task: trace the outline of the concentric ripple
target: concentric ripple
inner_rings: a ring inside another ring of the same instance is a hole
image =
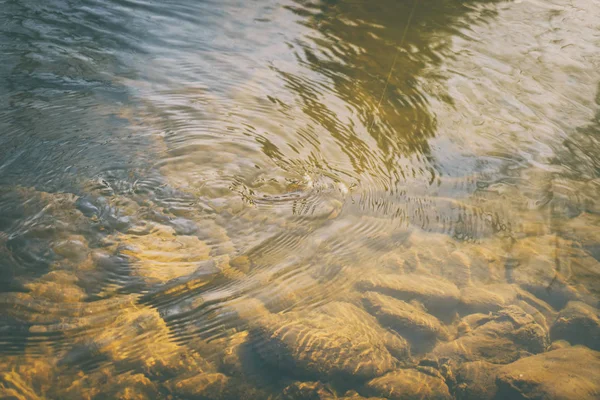
[[[171,0],[161,2],[146,0],[0,0],[0,279],[0,398],[54,399],[148,398],[201,399],[397,398],[399,392],[415,398],[479,398],[478,387],[490,384],[503,399],[527,389],[509,369],[553,357],[573,345],[593,366],[598,346],[600,279],[600,41],[596,0],[354,1],[269,0],[260,2]],[[598,375],[582,378],[573,371],[574,390],[582,390],[579,379],[600,389]],[[550,381],[540,374],[540,391]]]

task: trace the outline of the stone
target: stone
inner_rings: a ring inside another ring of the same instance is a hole
[[[245,389],[255,391],[261,388],[272,386],[273,378],[271,370],[266,362],[257,354],[252,345],[251,338],[248,331],[239,331],[230,334],[223,338],[212,340],[208,344],[211,348],[210,350],[202,348],[198,349],[199,353],[208,358],[215,363],[218,371],[223,373],[230,377],[236,385],[248,386]],[[259,396],[258,398],[266,398],[266,396]]]
[[[505,283],[505,272],[507,240],[495,236],[475,243],[469,242],[462,243],[458,249],[470,259],[470,264],[471,280],[475,286],[497,283]]]
[[[459,310],[462,314],[495,312],[512,303],[517,298],[517,293],[513,286],[508,284],[491,284],[493,285],[476,286],[472,286],[461,289],[461,295],[460,299]]]
[[[415,300],[421,302],[426,308],[428,312],[440,318],[447,319],[451,318],[460,298],[460,292],[457,286],[451,282],[430,276],[413,274],[398,275],[394,274],[383,274],[368,278],[361,279],[357,283],[357,288],[362,291],[375,291],[401,300],[408,301]]]
[[[366,292],[362,297],[362,301],[363,305],[368,312],[377,318],[380,324],[385,327],[393,330],[403,337],[409,340],[413,349],[423,346],[427,347],[429,343],[434,342],[438,338],[447,340],[449,337],[449,333],[438,319],[415,306],[400,300],[375,292]]]
[[[306,301],[315,302],[320,296],[327,295],[323,290],[323,284],[308,274],[297,274],[292,281],[282,280],[269,276],[268,279],[264,279],[262,285],[263,289],[255,296],[264,303],[266,308],[273,312],[283,312],[294,308]]]
[[[250,331],[253,338],[254,347],[263,359],[273,366],[304,376],[335,379],[369,379],[383,374],[393,369],[398,363],[386,346],[386,341],[375,319],[364,311],[349,303],[333,302],[312,310],[269,315],[255,321],[251,325]],[[403,345],[404,354],[408,355],[408,345],[404,340]]]
[[[381,270],[386,271],[392,273],[404,273],[404,265],[405,261],[403,257],[395,251],[394,251],[383,254],[383,255],[377,259],[377,264]]]
[[[36,358],[25,355],[19,356],[3,356],[0,360],[0,394],[7,396],[13,396],[17,399],[26,399],[39,400],[43,399],[45,394],[50,392],[54,388],[55,382],[55,377],[54,372],[56,367],[55,363],[45,358]]]
[[[251,263],[249,258],[248,257],[248,256],[243,255],[234,258],[230,261],[230,265],[233,267],[246,274],[250,271],[251,267]]]
[[[85,292],[78,284],[78,278],[66,271],[52,271],[23,285],[27,292],[10,292],[0,293],[0,303],[5,306],[4,315],[27,324],[31,324],[32,329],[36,324],[45,325],[47,329],[57,324],[67,322],[72,318],[79,315],[86,296]]]
[[[566,277],[569,275],[570,243],[554,235],[548,235],[540,237],[530,237],[517,241],[511,252],[511,265],[507,273],[509,281],[517,284],[548,303],[555,308],[560,309],[570,300],[574,300],[578,298],[577,290],[569,284]]]
[[[230,392],[232,389],[230,385],[230,378],[221,373],[200,373],[193,376],[180,379],[175,379],[167,384],[174,394],[188,398],[217,399],[230,398],[234,398]]]
[[[364,397],[362,396],[357,392],[353,390],[348,390],[343,396],[339,396],[334,399],[339,400],[386,400],[386,399],[379,397]]]
[[[89,374],[80,374],[80,378],[72,382],[63,390],[61,390],[56,398],[79,400],[88,400],[106,398],[129,400],[149,400],[162,397],[158,386],[143,374],[130,372],[120,373],[112,368],[104,368]]]
[[[191,274],[198,268],[200,262],[209,259],[210,248],[195,236],[176,235],[174,229],[167,226],[157,225],[150,234],[140,235],[119,235],[113,239],[116,243],[118,253],[129,258],[132,273],[151,284],[162,283]]]
[[[383,400],[385,399],[371,397],[365,398],[355,391],[348,391],[343,395],[339,395],[330,387],[320,382],[296,382],[286,387],[276,398],[276,400]]]
[[[370,395],[383,397],[392,400],[441,400],[452,399],[449,389],[444,380],[437,376],[433,376],[415,369],[399,369],[377,378],[373,379],[366,383],[364,391]]]
[[[76,263],[80,263],[88,257],[89,253],[89,248],[87,240],[82,235],[72,235],[67,238],[60,240],[53,244],[52,249],[55,254]]]
[[[470,284],[471,280],[471,260],[469,256],[463,252],[457,249],[457,243],[448,236],[443,234],[429,233],[425,233],[421,231],[416,231],[411,234],[407,245],[408,249],[400,255],[404,258],[404,271],[411,273],[424,274],[428,274],[442,278],[454,283],[460,287]]]
[[[139,372],[156,379],[166,379],[173,376],[192,371],[199,372],[212,370],[212,366],[195,352],[177,344],[172,340],[169,329],[156,309],[137,303],[137,296],[131,295],[118,299],[97,301],[82,309],[78,317],[62,325],[65,336],[73,335],[74,346],[62,359],[63,364],[76,366],[91,358],[99,356],[118,368]],[[80,332],[87,332],[83,336]]]
[[[448,258],[444,260],[441,276],[456,284],[459,287],[464,287],[472,284],[471,273],[471,260],[467,254],[459,250],[455,250],[449,254]]]
[[[32,298],[37,300],[44,299],[50,302],[58,304],[63,303],[79,303],[86,297],[86,293],[77,284],[78,280],[76,276],[65,271],[52,271],[34,282],[31,282],[24,285],[30,292],[29,293]]]
[[[468,362],[460,364],[457,369],[455,374],[456,378],[456,383],[454,386],[454,394],[457,400],[494,400],[497,392],[496,382],[496,375],[500,366],[486,361],[477,361],[473,362]]]
[[[571,344],[568,342],[564,340],[559,340],[552,342],[551,345],[550,345],[547,350],[550,351],[571,347]]]
[[[473,314],[469,314],[459,320],[457,324],[457,329],[459,336],[462,336],[469,333],[473,331],[478,327],[484,324],[493,320],[494,316],[490,313],[485,314],[481,313],[477,313]]]
[[[533,316],[544,328],[548,328],[547,321],[553,321],[556,317],[557,313],[552,306],[525,290],[519,288],[517,296],[518,300],[514,302],[514,303]]]
[[[330,388],[320,382],[294,382],[294,383],[286,387],[281,394],[277,396],[277,400],[333,400],[337,398],[335,392]]]
[[[574,218],[567,220],[561,227],[561,233],[568,238],[582,245],[583,247],[591,250],[600,244],[600,234],[598,231],[597,227],[600,223],[600,212],[594,213],[585,212]]]
[[[565,340],[574,345],[580,344],[591,348],[600,352],[600,311],[591,306],[581,302],[572,301],[560,312],[556,320],[552,326],[550,332],[552,340]]]
[[[432,355],[438,358],[446,358],[460,362],[485,360],[493,363],[504,364],[512,362],[524,356],[544,351],[548,347],[549,343],[547,331],[536,322],[534,318],[517,306],[510,306],[492,315],[474,314],[470,316],[474,321],[473,328],[463,329],[464,335],[453,341],[437,345],[432,351]]]
[[[597,399],[600,394],[600,353],[582,346],[575,346],[551,351],[541,354],[521,359],[511,364],[503,366],[499,369],[497,380],[498,392],[498,398],[507,399],[567,399],[590,400]]]

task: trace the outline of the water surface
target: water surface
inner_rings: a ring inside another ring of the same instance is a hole
[[[600,68],[600,4],[595,0],[429,1],[256,1],[0,0],[0,398],[196,398],[301,399],[360,398],[525,398],[532,383],[510,371],[536,371],[550,356],[552,377],[536,375],[545,398],[597,398],[600,394]],[[572,373],[573,388],[557,389],[551,384]],[[587,364],[587,375],[576,375]]]

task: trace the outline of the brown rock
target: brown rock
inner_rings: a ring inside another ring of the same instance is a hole
[[[457,306],[460,296],[460,292],[456,285],[448,281],[430,276],[411,274],[400,275],[392,274],[384,274],[360,280],[357,284],[358,289],[364,291],[374,291],[406,301],[416,300],[422,303],[426,307],[428,312],[439,317],[443,317],[448,318]]]
[[[404,260],[404,271],[420,274],[426,274],[436,276],[449,281],[460,287],[469,285],[471,281],[471,259],[467,254],[457,249],[457,243],[447,235],[415,231],[411,235],[409,239],[408,249],[401,255]]]
[[[45,394],[47,393],[54,387],[56,378],[54,372],[56,367],[54,363],[44,359],[39,359],[26,356],[5,356],[0,359],[0,394],[15,396],[16,399],[30,399],[34,400],[43,399]]]
[[[362,301],[366,310],[376,317],[380,324],[395,331],[403,337],[410,340],[413,348],[418,347],[426,342],[434,341],[438,338],[444,339],[448,339],[449,333],[438,319],[415,306],[400,300],[374,292],[366,292],[362,297]]]
[[[73,323],[61,325],[66,335],[73,335],[74,345],[72,349],[62,360],[64,364],[76,366],[90,358],[100,356],[118,368],[142,372],[147,376],[159,379],[165,379],[175,375],[192,371],[199,372],[210,370],[212,366],[196,353],[175,343],[170,336],[169,328],[156,309],[138,304],[135,296],[127,296],[116,301],[106,300],[91,303],[91,307],[82,309],[80,318],[73,318]]]
[[[512,261],[509,271],[509,280],[515,283],[559,310],[570,300],[574,300],[578,298],[577,290],[571,286],[565,277],[569,275],[570,243],[554,235],[548,235],[540,237],[531,237],[520,240],[516,243],[511,252]]]
[[[188,378],[180,379],[176,379],[168,383],[168,385],[173,393],[190,398],[215,399],[231,398],[231,394],[226,392],[230,390],[229,382],[230,378],[220,373],[200,373]]]
[[[174,229],[167,226],[157,225],[150,234],[140,235],[119,235],[113,239],[117,244],[118,252],[130,259],[130,264],[133,274],[152,284],[166,282],[184,276],[192,274],[198,267],[199,262],[209,259],[210,248],[194,236],[176,235]]]
[[[65,271],[52,271],[35,281],[27,284],[24,286],[30,290],[30,296],[37,301],[42,300],[57,304],[64,303],[77,303],[82,301],[86,296],[85,292],[77,285],[78,279],[72,274]]]
[[[334,400],[336,397],[335,392],[322,383],[320,382],[294,382],[294,383],[286,387],[283,391],[277,398],[277,400]]]
[[[369,381],[365,386],[365,390],[369,395],[385,397],[390,400],[443,400],[452,399],[447,386],[443,379],[414,369],[400,369]]]
[[[79,400],[105,399],[106,398],[128,400],[149,400],[161,397],[159,390],[155,383],[142,374],[137,374],[129,372],[124,373],[120,373],[111,368],[105,368],[88,375],[80,375],[80,379],[73,381],[65,390],[58,393],[57,398]]]
[[[234,258],[230,261],[230,265],[233,267],[246,274],[250,271],[251,267],[251,263],[250,260],[248,256],[239,256]]]
[[[454,387],[454,393],[457,400],[494,400],[497,391],[496,382],[496,373],[501,366],[484,361],[477,361],[460,364],[456,372],[456,384]]]
[[[474,314],[470,316],[474,321],[473,328],[469,329],[463,328],[464,335],[451,342],[440,344],[432,351],[432,355],[438,358],[447,358],[457,361],[473,361],[484,360],[494,363],[503,364],[512,362],[523,356],[544,351],[549,344],[547,332],[537,323],[533,317],[516,306],[510,306],[493,315]]]
[[[318,377],[367,379],[381,375],[394,368],[396,362],[388,350],[380,328],[374,318],[362,310],[351,304],[338,302],[328,304],[311,311],[270,315],[253,322],[251,329],[255,346],[262,358],[272,365],[292,372]],[[408,353],[408,345],[405,343],[405,352]]]
[[[588,400],[597,399],[600,395],[600,353],[582,346],[577,346],[552,351],[534,356],[521,359],[513,363],[500,368],[497,380],[498,392],[498,398],[523,399],[569,399]]]
[[[513,302],[517,296],[517,292],[511,285],[505,284],[494,284],[482,286],[472,286],[461,289],[460,305],[459,305],[461,313],[469,314],[470,313],[485,313],[498,311]]]
[[[551,329],[551,336],[553,340],[566,340],[573,345],[582,344],[595,350],[600,351],[600,311],[584,303],[571,301],[567,305],[559,314]]]
[[[331,388],[320,382],[294,382],[294,383],[285,388],[281,394],[275,399],[280,400],[382,400],[384,399],[370,397],[368,398],[363,397],[355,391],[348,391],[342,396],[337,395]]]

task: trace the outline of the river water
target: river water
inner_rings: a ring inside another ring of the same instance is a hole
[[[336,398],[441,399],[600,399],[600,3],[596,0],[503,1],[411,0],[266,0],[262,1],[146,0],[0,0],[0,379],[0,398],[35,399],[332,399]]]

